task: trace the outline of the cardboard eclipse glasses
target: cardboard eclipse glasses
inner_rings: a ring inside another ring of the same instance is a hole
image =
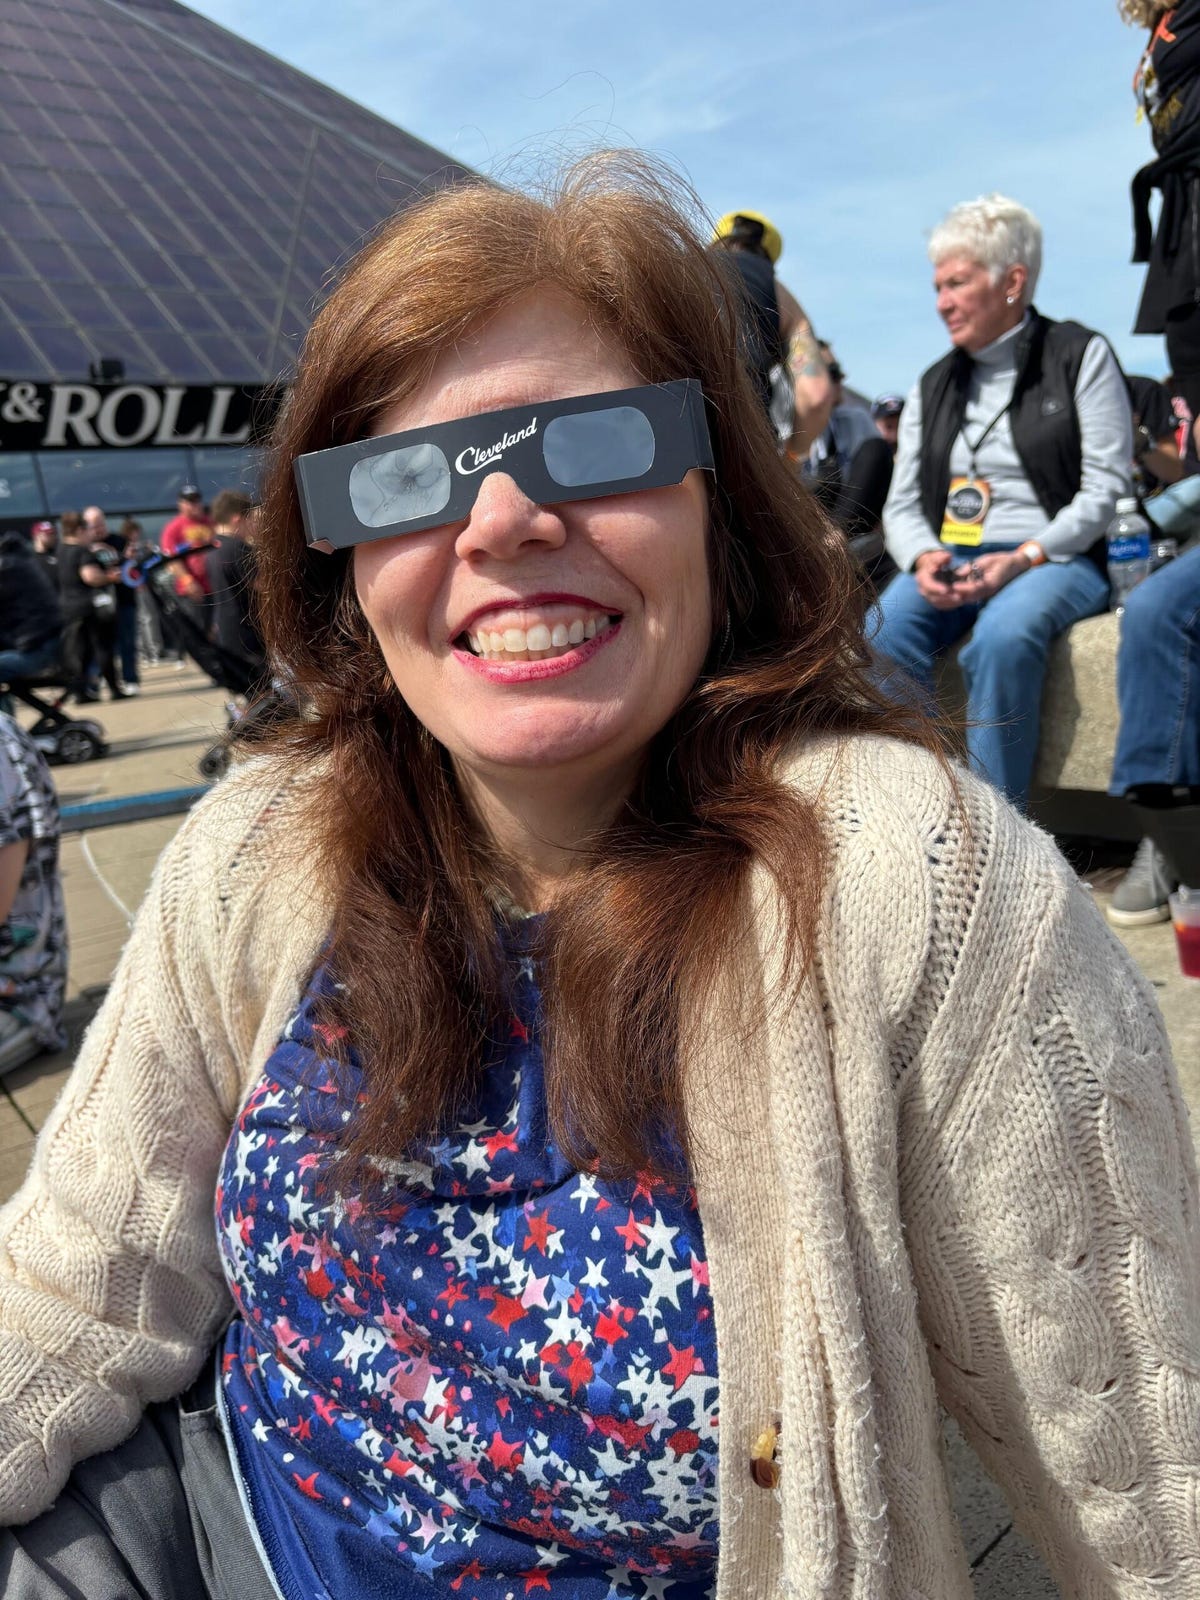
[[[508,473],[533,502],[544,505],[602,497],[680,483],[688,470],[715,466],[699,381],[687,379],[495,411],[393,435],[362,440],[298,457],[294,465],[308,545],[328,553],[380,538],[416,532],[466,519],[474,505],[480,481],[493,469]]]

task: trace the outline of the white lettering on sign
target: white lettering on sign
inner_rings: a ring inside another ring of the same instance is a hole
[[[106,396],[100,407],[95,429],[104,443],[116,447],[126,447],[141,444],[153,434],[158,424],[160,401],[154,389],[138,385],[127,385],[114,390]],[[132,404],[135,399],[141,402],[140,420],[132,427],[129,420],[135,409]],[[123,427],[118,431],[117,412],[122,408]]]
[[[168,386],[163,392],[161,419],[154,441],[155,445],[182,445],[200,443],[205,437],[204,424],[197,424],[186,435],[176,432],[181,405],[186,391],[184,387]]]
[[[23,382],[0,382],[0,425],[13,424],[13,443],[6,442],[7,448],[76,448],[156,446],[240,446],[249,443],[253,429],[253,396],[237,385],[215,385],[211,389],[181,384],[160,386],[132,383],[111,387],[67,382],[46,386]],[[230,425],[230,411],[247,417],[239,427]],[[27,440],[22,436],[36,428],[36,437]],[[47,415],[42,427],[42,405]]]
[[[204,441],[208,445],[241,445],[248,441],[250,434],[250,422],[240,428],[229,434],[223,433],[231,400],[235,391],[231,386],[215,386],[212,392],[212,398]]]
[[[95,447],[100,443],[91,424],[100,407],[100,395],[90,385],[58,384],[53,387],[51,405],[44,437],[46,447],[64,447],[67,442],[67,430],[71,432],[76,443],[85,447]]]

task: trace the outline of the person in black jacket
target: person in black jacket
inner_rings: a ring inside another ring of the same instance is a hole
[[[1132,441],[1130,403],[1121,369],[1104,338],[1073,322],[1055,322],[1041,315],[1031,303],[1041,261],[1041,228],[1029,211],[1004,196],[993,195],[955,207],[929,239],[938,308],[953,349],[924,373],[903,407],[894,475],[883,517],[888,551],[900,570],[881,598],[875,648],[933,697],[936,660],[970,634],[957,659],[967,687],[968,748],[975,766],[1019,806],[1026,804],[1037,754],[1040,704],[1048,650],[1055,636],[1107,604],[1104,535],[1119,496],[1130,492]]]
[[[120,561],[114,550],[102,542],[94,543],[81,514],[70,510],[62,515],[58,571],[63,620],[63,658],[76,704],[99,699],[99,691],[88,687],[88,668],[95,661],[108,684],[113,699],[124,698],[133,691],[124,689],[117,678],[114,651],[116,640],[116,602],[113,590],[121,580]]]
[[[62,634],[62,617],[56,586],[24,533],[12,529],[0,536],[0,686],[16,679],[32,678],[54,666],[59,658]],[[8,709],[0,700],[0,711]]]
[[[1133,332],[1140,334],[1165,333],[1168,358],[1180,393],[1184,395],[1194,415],[1200,414],[1200,0],[1120,0],[1120,11],[1129,23],[1147,28],[1150,34],[1133,82],[1140,113],[1147,119],[1157,156],[1133,177],[1134,261],[1149,263]],[[1151,223],[1150,198],[1154,189],[1161,191],[1162,203],[1156,228]]]

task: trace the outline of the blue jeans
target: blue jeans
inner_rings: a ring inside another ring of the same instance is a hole
[[[935,696],[934,672],[936,659],[970,632],[972,636],[957,658],[967,689],[967,746],[972,765],[1020,808],[1027,804],[1040,735],[1040,705],[1048,650],[1053,640],[1076,622],[1103,610],[1108,598],[1108,582],[1091,560],[1081,556],[1066,562],[1047,562],[1020,575],[981,606],[967,605],[941,612],[922,597],[911,572],[898,575],[884,592],[867,630],[876,651],[915,680],[932,706]],[[986,544],[961,555],[977,556],[1012,547]]]
[[[1117,671],[1120,724],[1109,792],[1120,797],[1137,785],[1180,784],[1200,787],[1200,549],[1199,545],[1153,573],[1130,593],[1122,619]]]
[[[138,612],[136,606],[129,606],[118,603],[116,618],[116,635],[117,651],[123,682],[128,685],[137,685],[139,681],[137,646],[138,642]]]
[[[1200,529],[1200,473],[1187,476],[1168,486],[1146,504],[1154,524],[1163,535],[1186,538]]]

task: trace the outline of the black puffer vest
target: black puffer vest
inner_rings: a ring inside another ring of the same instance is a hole
[[[1052,518],[1072,500],[1081,487],[1081,439],[1074,395],[1084,354],[1095,333],[1077,322],[1054,322],[1031,309],[1031,316],[1016,337],[1017,374],[1009,417],[1014,447],[1045,514]],[[942,526],[950,480],[950,456],[963,424],[972,362],[969,353],[956,348],[925,372],[920,382],[922,429],[920,481],[922,511],[934,531]],[[1087,553],[1103,567],[1105,554],[1102,538]]]

